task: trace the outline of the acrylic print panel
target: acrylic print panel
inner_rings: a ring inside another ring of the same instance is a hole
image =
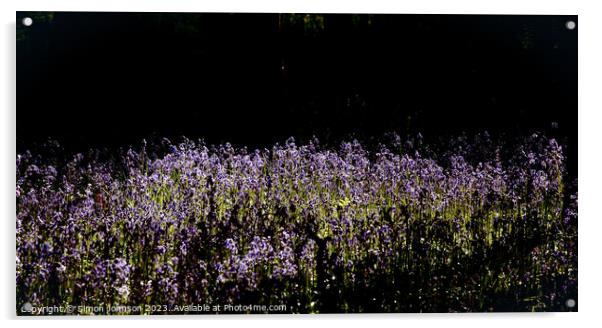
[[[431,312],[577,311],[577,16],[321,14],[17,12],[16,304],[17,315],[131,314],[352,313]]]

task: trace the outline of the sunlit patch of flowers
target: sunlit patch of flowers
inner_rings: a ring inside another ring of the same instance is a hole
[[[159,304],[286,304],[288,312],[378,312],[534,310],[565,310],[566,299],[576,299],[577,185],[565,181],[563,150],[555,140],[534,135],[505,145],[481,135],[470,141],[465,137],[452,140],[443,150],[396,142],[368,150],[356,141],[341,144],[338,149],[320,146],[316,141],[299,147],[292,139],[271,149],[250,151],[226,145],[211,147],[188,141],[175,145],[165,141],[160,146],[128,150],[113,156],[98,151],[63,161],[28,152],[17,155],[16,199],[17,203],[17,304],[97,306]]]

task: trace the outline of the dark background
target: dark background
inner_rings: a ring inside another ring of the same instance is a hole
[[[253,147],[264,147],[292,136],[302,141],[314,134],[325,141],[354,136],[363,140],[393,130],[402,136],[455,134],[461,132],[491,131],[517,135],[543,131],[568,141],[570,152],[576,153],[577,125],[577,29],[570,30],[564,25],[570,20],[577,22],[577,16],[422,15],[280,14],[248,14],[32,12],[17,12],[17,142],[18,152],[52,136],[69,149],[84,150],[90,147],[121,146],[139,143],[142,138],[168,136],[201,137],[211,143],[226,142]],[[34,18],[33,26],[24,27],[20,21],[26,16]]]

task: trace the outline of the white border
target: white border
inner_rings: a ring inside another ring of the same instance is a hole
[[[40,11],[44,10],[55,11],[63,10],[76,11],[119,11],[194,12],[310,12],[389,13],[426,13],[465,14],[523,14],[527,13],[536,14],[577,14],[579,1],[566,1],[552,0],[542,1],[510,0],[494,2],[488,1],[473,1],[469,0],[449,1],[443,0],[427,1],[345,0],[259,0],[252,1],[242,0],[202,1],[188,0],[96,0],[92,1],[68,0],[19,0],[17,7],[21,10]]]
[[[402,2],[378,0],[363,1],[353,0],[218,0],[205,2],[197,0],[53,0],[0,0],[2,27],[0,49],[0,61],[2,76],[0,80],[0,139],[1,168],[0,173],[0,197],[2,214],[1,260],[0,279],[1,286],[0,309],[2,320],[14,320],[10,324],[28,327],[46,325],[63,327],[82,326],[104,327],[108,324],[131,325],[130,321],[139,317],[118,318],[112,317],[102,321],[81,318],[87,322],[51,319],[44,321],[15,319],[14,244],[15,128],[16,124],[15,103],[15,10],[80,11],[259,12],[328,12],[377,13],[482,14],[548,14],[579,15],[579,193],[579,313],[537,314],[492,314],[376,315],[264,316],[154,317],[143,324],[158,327],[165,327],[165,320],[178,320],[178,324],[220,326],[226,324],[255,327],[274,326],[306,327],[310,325],[327,326],[344,321],[345,325],[364,327],[374,320],[377,325],[430,327],[444,325],[467,327],[507,327],[513,325],[539,325],[547,327],[568,327],[600,321],[597,314],[600,304],[602,273],[599,240],[602,240],[602,216],[598,210],[602,193],[601,148],[601,100],[601,31],[602,13],[598,1],[554,0],[541,1],[509,0],[496,2],[477,0],[451,0]]]

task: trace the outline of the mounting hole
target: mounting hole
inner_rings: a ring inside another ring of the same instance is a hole
[[[567,29],[571,30],[575,29],[576,25],[576,23],[574,21],[570,20],[568,21],[567,21],[565,25]]]
[[[29,17],[25,17],[24,19],[23,17],[22,24],[26,26],[31,26],[33,23],[33,19]]]
[[[571,308],[575,307],[576,303],[574,299],[568,299],[566,302],[566,306],[570,308]]]

